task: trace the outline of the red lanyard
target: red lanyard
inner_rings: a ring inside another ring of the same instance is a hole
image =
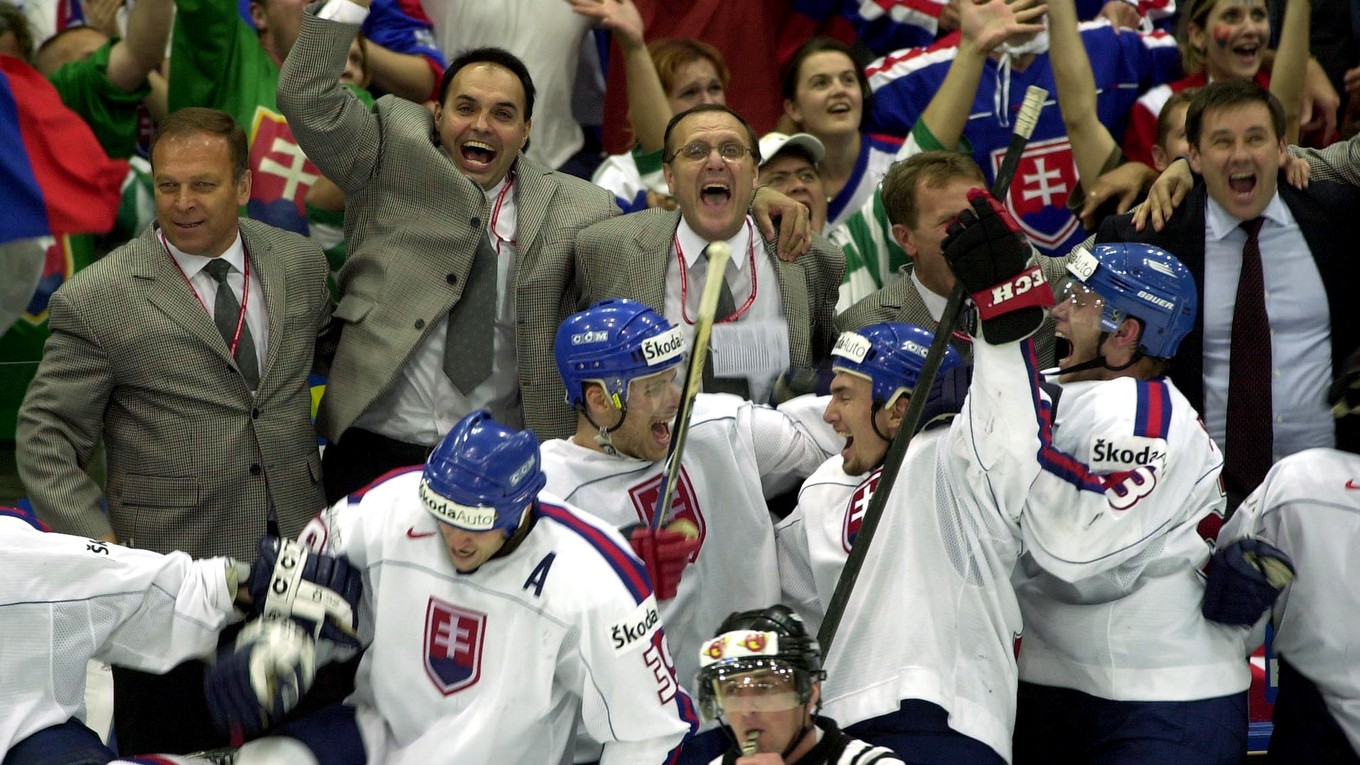
[[[748,256],[752,286],[751,291],[746,301],[729,316],[716,323],[723,323],[734,322],[750,309],[754,302],[758,289],[757,273],[754,252],[754,237],[749,219],[745,222],[748,233]],[[673,243],[677,253],[681,282],[681,293],[680,298],[683,320],[691,326],[696,322],[688,316],[687,301],[687,268],[677,231],[673,238]]]
[[[507,242],[514,246],[518,246],[515,239],[504,240],[499,235],[496,230],[500,212],[504,201],[514,182],[515,175],[512,170],[508,176],[506,184],[498,194],[490,220],[489,229],[491,236],[495,237],[496,243],[497,255],[500,255],[500,246],[502,242]]]
[[[246,314],[249,295],[249,284],[250,266],[248,252],[245,247],[244,241],[242,241],[243,251],[245,255],[244,260],[243,293],[234,334],[229,346],[229,353],[235,359]],[[167,253],[175,263],[191,292],[211,318],[214,314],[213,311],[208,310],[205,304],[172,254],[163,232],[158,231],[162,243]]]

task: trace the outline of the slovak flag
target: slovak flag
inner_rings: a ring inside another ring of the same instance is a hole
[[[112,227],[120,200],[120,189],[129,169],[124,160],[110,160],[85,122],[62,103],[56,90],[40,73],[19,59],[0,53],[0,211],[0,243],[50,234],[103,233]]]

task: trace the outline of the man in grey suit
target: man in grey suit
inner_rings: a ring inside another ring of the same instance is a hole
[[[244,132],[225,111],[185,108],[162,121],[151,148],[158,225],[77,274],[53,295],[50,306],[51,336],[20,411],[17,436],[19,472],[39,517],[55,530],[167,553],[178,548],[197,558],[225,555],[249,562],[256,557],[256,541],[268,531],[294,537],[324,504],[308,382],[317,338],[331,312],[325,255],[307,239],[237,216],[251,189]],[[189,751],[218,743],[202,699],[202,664],[191,661],[164,678],[115,669],[115,720],[124,753]],[[101,436],[107,452],[107,479],[104,491],[84,472]]]
[[[857,302],[835,318],[841,331],[851,331],[882,322],[908,323],[929,328],[936,326],[956,281],[941,252],[948,227],[969,204],[966,194],[971,188],[987,188],[982,172],[967,154],[948,151],[925,151],[893,164],[881,183],[881,195],[893,238],[911,259],[885,286]],[[1053,318],[1048,317],[1033,337],[1040,367],[1054,364]],[[1070,255],[1062,258],[1038,257],[1049,284],[1055,288],[1065,277]],[[966,331],[954,331],[952,345],[967,359],[971,359],[971,339]]]
[[[769,400],[776,376],[789,366],[810,367],[828,355],[835,341],[834,308],[845,265],[844,255],[826,239],[816,235],[810,252],[789,263],[776,257],[774,242],[764,240],[747,210],[756,188],[760,155],[756,134],[745,120],[726,106],[707,104],[674,115],[665,130],[663,171],[679,209],[642,211],[592,225],[577,237],[575,266],[584,304],[612,297],[624,297],[644,302],[691,335],[707,271],[705,249],[710,242],[726,241],[733,253],[724,273],[725,288],[712,338],[711,369],[705,374],[704,389],[709,392],[735,392],[761,404]]]
[[[576,422],[553,364],[552,343],[556,326],[577,308],[572,260],[575,232],[618,211],[610,194],[597,186],[553,171],[524,157],[535,93],[527,68],[513,55],[493,47],[471,51],[453,60],[445,73],[434,113],[415,103],[386,96],[370,111],[338,84],[349,46],[367,13],[367,0],[307,8],[299,37],[281,73],[277,100],[302,148],[323,173],[345,191],[348,259],[340,275],[341,298],[335,314],[344,323],[317,423],[329,443],[325,452],[328,497],[334,501],[395,467],[417,464],[461,416],[483,407],[512,428],[530,427],[542,438],[569,436]]]

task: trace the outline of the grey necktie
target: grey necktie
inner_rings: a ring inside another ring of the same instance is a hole
[[[250,389],[256,390],[259,380],[259,371],[256,347],[247,322],[241,316],[241,306],[227,280],[227,275],[233,268],[232,264],[220,257],[210,261],[204,268],[217,282],[214,307],[214,322],[229,351],[239,319],[241,328],[235,356],[239,371]]]
[[[730,393],[749,399],[749,388],[746,378],[718,378],[713,375],[713,357],[711,351],[705,360],[703,379],[703,391],[711,393]],[[715,324],[722,321],[736,312],[735,300],[724,274],[718,276],[722,279],[715,314]],[[702,254],[707,261],[708,251],[706,247]]]
[[[492,363],[494,323],[497,297],[497,256],[487,234],[483,231],[474,259],[467,283],[459,300],[451,309],[448,316],[444,365],[444,371],[455,387],[466,396],[490,376]]]

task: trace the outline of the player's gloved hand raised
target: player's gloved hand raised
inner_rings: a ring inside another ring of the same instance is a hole
[[[1360,413],[1360,349],[1348,356],[1344,365],[1344,369],[1333,382],[1329,389],[1328,400],[1332,406],[1334,415],[1338,418],[1353,414]]]
[[[357,635],[357,615],[362,586],[360,574],[343,558],[311,552],[299,542],[266,535],[258,541],[259,556],[251,568],[249,588],[256,613],[267,619],[292,619],[315,638],[325,639],[355,649],[361,648]]]
[[[657,531],[643,523],[622,530],[636,554],[641,558],[652,580],[654,592],[658,601],[675,597],[683,571],[691,556],[698,550],[700,542],[697,536],[691,537],[680,531],[664,529]]]
[[[945,257],[956,278],[977,307],[983,335],[989,343],[999,344],[1017,341],[1031,335],[1043,321],[1045,310],[1054,304],[1052,293],[1038,265],[1030,265],[1031,249],[1016,223],[1000,202],[981,189],[972,189],[967,194],[972,207],[961,212],[957,221],[949,226],[948,235],[943,244]]]
[[[315,644],[313,638],[294,622],[257,619],[246,626],[237,637],[234,649],[223,653],[205,675],[205,690],[210,714],[219,730],[231,736],[234,745],[265,730],[291,711],[310,687],[315,675]]]
[[[1202,613],[1206,619],[1223,624],[1245,626],[1253,625],[1274,603],[1283,588],[1294,579],[1295,569],[1287,554],[1266,542],[1253,539],[1243,539],[1217,548],[1209,564]]]

